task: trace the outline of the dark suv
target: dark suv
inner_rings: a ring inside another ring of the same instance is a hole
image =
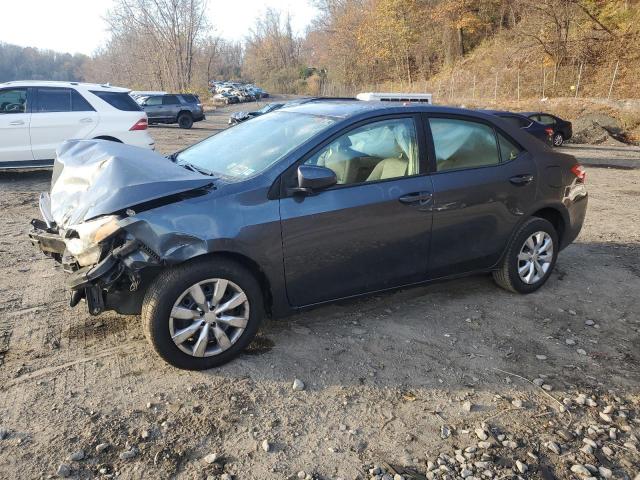
[[[197,95],[191,94],[165,94],[141,97],[137,100],[143,110],[147,113],[149,124],[159,124],[157,123],[170,124],[177,123],[181,128],[190,129],[194,123],[205,119],[204,113],[201,102]]]
[[[588,205],[584,170],[572,156],[556,152],[503,118],[469,110],[378,102],[312,100],[243,122],[167,158],[151,152],[111,142],[69,141],[58,152],[50,196],[42,194],[40,207],[44,220],[33,220],[32,242],[67,269],[72,306],[84,299],[92,315],[111,309],[126,314],[141,314],[144,331],[152,346],[166,361],[180,368],[205,369],[230,361],[248,345],[266,316],[279,317],[326,302],[480,272],[492,272],[496,283],[507,290],[524,294],[534,292],[549,279],[559,254],[580,232]]]

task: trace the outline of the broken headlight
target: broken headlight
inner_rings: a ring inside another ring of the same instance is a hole
[[[102,216],[102,217],[75,225],[69,226],[64,233],[64,238],[67,249],[77,261],[80,266],[85,266],[95,264],[99,262],[101,256],[102,250],[100,243],[114,234],[121,228],[118,222],[120,217],[112,215]]]

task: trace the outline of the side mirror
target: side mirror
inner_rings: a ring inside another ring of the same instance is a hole
[[[298,167],[297,175],[298,177],[298,188],[289,189],[291,193],[299,193],[307,195],[315,193],[315,191],[330,187],[337,183],[337,178],[335,172],[328,168],[320,166],[302,165]]]

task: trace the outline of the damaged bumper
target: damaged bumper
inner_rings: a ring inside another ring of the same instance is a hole
[[[51,257],[60,263],[68,274],[65,284],[71,290],[70,306],[76,306],[81,300],[85,300],[90,314],[97,315],[106,310],[115,310],[123,314],[139,313],[138,303],[142,296],[136,294],[143,276],[141,272],[143,267],[160,265],[160,259],[137,240],[133,239],[126,240],[120,245],[114,248],[115,238],[105,245],[101,245],[101,259],[95,264],[81,267],[74,256],[69,253],[66,243],[59,233],[42,221],[34,218],[31,223],[32,229],[28,234],[33,245],[40,249],[44,254]],[[121,298],[121,292],[126,292],[126,298]]]

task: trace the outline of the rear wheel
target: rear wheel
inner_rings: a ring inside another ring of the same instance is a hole
[[[556,132],[553,137],[553,144],[555,147],[559,147],[563,145],[564,139],[562,133],[558,132]]]
[[[558,235],[552,224],[547,220],[535,217],[528,220],[520,227],[506,253],[500,268],[493,272],[494,279],[498,285],[507,290],[518,293],[531,293],[540,288],[548,279],[555,265],[559,247]]]
[[[192,116],[188,113],[181,113],[178,118],[178,123],[180,128],[186,129],[190,129],[191,128],[193,124],[193,120]]]
[[[262,294],[259,284],[250,272],[240,265],[223,259],[214,259],[197,263],[188,263],[165,271],[150,285],[143,303],[142,318],[145,335],[158,354],[166,361],[175,367],[191,370],[203,370],[221,365],[236,357],[249,343],[255,335],[264,316],[264,307]]]

